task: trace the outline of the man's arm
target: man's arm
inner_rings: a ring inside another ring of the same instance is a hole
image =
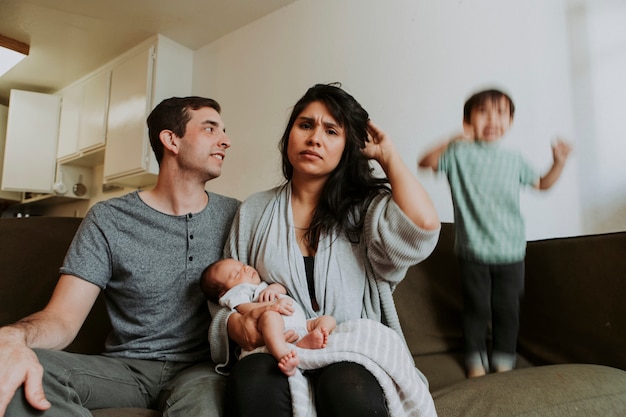
[[[100,288],[75,276],[61,275],[48,305],[41,311],[33,314],[11,325],[0,328],[0,397],[0,417],[4,415],[5,411],[17,388],[23,384],[27,401],[38,410],[47,410],[50,406],[45,397],[42,385],[43,370],[31,348],[62,349],[71,343],[80,329],[100,292]]]

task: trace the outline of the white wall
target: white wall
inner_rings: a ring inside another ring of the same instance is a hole
[[[573,66],[575,125],[579,137],[580,159],[579,166],[583,228],[586,233],[600,233],[626,229],[626,133],[625,112],[626,104],[626,4],[623,0],[575,0],[568,11],[569,32],[572,38],[571,53]]]
[[[277,145],[293,103],[314,83],[339,81],[369,111],[371,118],[391,135],[409,165],[423,182],[433,198],[443,221],[452,221],[452,209],[446,179],[416,168],[418,158],[433,145],[461,129],[462,107],[466,98],[477,89],[489,86],[501,87],[510,92],[517,106],[515,124],[504,142],[523,153],[540,172],[547,170],[551,162],[550,143],[557,134],[564,135],[578,148],[573,125],[565,4],[563,0],[465,0],[299,0],[289,6],[197,50],[195,57],[193,93],[216,98],[223,106],[223,116],[233,145],[228,153],[222,177],[209,183],[209,189],[243,199],[253,192],[275,186],[281,179]],[[569,162],[560,181],[548,192],[524,191],[521,201],[529,239],[581,234],[577,166],[577,150]]]

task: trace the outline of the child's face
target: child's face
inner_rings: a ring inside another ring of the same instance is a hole
[[[472,136],[474,140],[492,142],[501,138],[508,130],[512,124],[512,118],[510,112],[510,103],[504,96],[497,100],[487,100],[481,104],[473,108],[470,117],[470,122],[465,124],[465,128],[466,134]]]
[[[257,272],[253,267],[244,264],[234,259],[225,259],[218,264],[214,270],[214,279],[215,279],[223,284],[226,291],[238,285],[247,283],[257,285],[261,283],[260,277]]]

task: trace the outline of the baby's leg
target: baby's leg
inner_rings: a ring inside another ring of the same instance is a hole
[[[324,348],[327,346],[329,334],[336,328],[336,320],[331,316],[321,316],[307,321],[307,327],[308,333],[297,342],[296,345],[301,348],[316,349]]]
[[[289,346],[285,340],[284,331],[284,322],[282,316],[278,312],[269,310],[263,313],[259,318],[257,325],[264,339],[266,345],[269,351],[279,363],[278,365],[282,372],[289,376],[294,374],[299,363],[299,359],[295,351],[290,350]]]
[[[279,361],[278,366],[281,371],[288,376],[291,376],[295,374],[297,367],[299,363],[299,359],[295,350],[291,350],[288,354],[282,357]]]

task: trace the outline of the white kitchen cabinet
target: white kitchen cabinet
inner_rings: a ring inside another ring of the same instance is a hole
[[[0,177],[2,174],[4,162],[4,155],[6,132],[8,113],[8,107],[0,104]],[[0,191],[0,201],[9,201],[13,202],[21,200],[21,193],[17,192],[5,191]]]
[[[146,121],[147,116],[154,107],[164,99],[174,96],[186,96],[191,95],[193,51],[164,37],[158,35],[155,39],[131,51],[112,68],[107,129],[107,139],[104,163],[104,179],[106,183],[126,186],[139,187],[155,184],[158,173],[158,165],[151,148]]]
[[[1,189],[7,191],[28,191],[38,193],[51,193],[55,175],[57,142],[59,124],[60,96],[11,89],[9,105],[2,183]]]
[[[57,158],[60,159],[78,156],[78,144],[80,117],[84,94],[84,85],[80,84],[67,89],[62,95],[57,154]]]
[[[84,85],[84,92],[83,105],[81,113],[81,121],[79,131],[79,148],[81,152],[87,152],[101,148],[106,144],[106,133],[108,109],[109,94],[111,74],[110,71],[104,71],[87,80]]]
[[[65,89],[62,94],[62,99],[57,158],[60,163],[76,160],[96,151],[103,150],[106,142],[106,133],[110,80],[111,75],[110,71],[102,71],[87,79]]]

